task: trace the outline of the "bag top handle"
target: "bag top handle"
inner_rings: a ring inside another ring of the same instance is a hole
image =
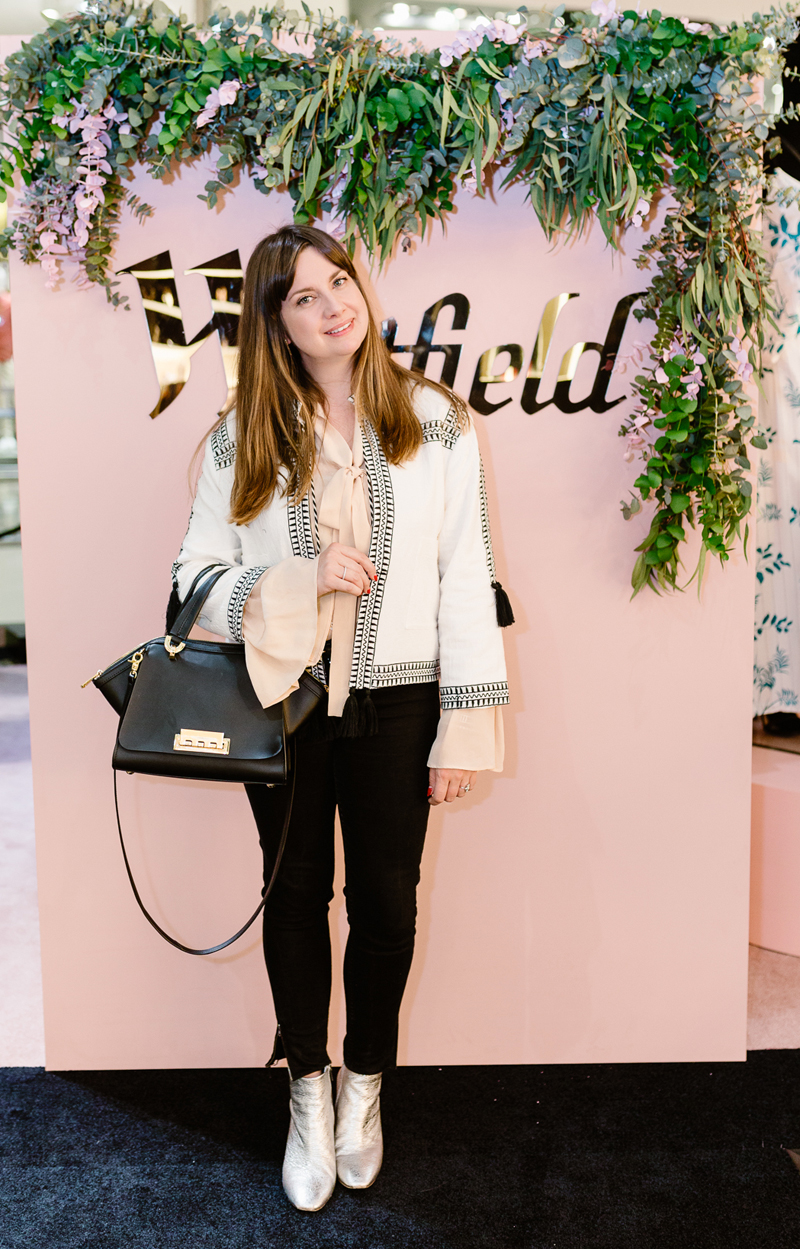
[[[216,583],[226,572],[230,570],[229,566],[224,565],[215,567],[211,573],[190,595],[182,607],[169,636],[171,639],[183,642],[194,625],[211,590]]]

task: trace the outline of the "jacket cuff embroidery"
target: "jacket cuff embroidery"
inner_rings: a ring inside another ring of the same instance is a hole
[[[440,700],[442,710],[464,709],[503,705],[509,702],[508,685],[506,681],[470,685],[444,686],[440,687]]]
[[[242,630],[243,615],[246,602],[255,584],[263,573],[267,571],[267,566],[249,568],[235,583],[228,603],[227,618],[230,636],[240,643],[244,641]]]

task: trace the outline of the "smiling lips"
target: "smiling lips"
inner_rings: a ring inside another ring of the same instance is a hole
[[[351,328],[354,324],[355,318],[351,318],[348,322],[333,329],[325,332],[329,336],[339,336]]]

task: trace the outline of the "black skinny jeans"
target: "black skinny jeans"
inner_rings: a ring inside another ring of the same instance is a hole
[[[437,682],[371,691],[378,718],[377,736],[314,741],[315,730],[324,729],[328,704],[323,703],[296,744],[296,777],[294,803],[283,863],[264,912],[264,952],[283,1047],[293,1079],[327,1066],[327,1032],[331,986],[331,953],[328,910],[333,895],[335,811],[338,805],[344,846],[346,878],[345,893],[349,932],[344,961],[347,1025],[343,1057],[348,1069],[361,1074],[379,1073],[396,1063],[399,1010],[413,955],[416,920],[416,889],[429,812],[427,761],[440,716]],[[246,786],[263,849],[265,881],[271,876],[290,787]]]

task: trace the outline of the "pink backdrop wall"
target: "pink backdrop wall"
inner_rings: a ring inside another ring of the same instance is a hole
[[[513,401],[478,424],[487,466],[500,577],[512,593],[518,624],[506,633],[512,700],[506,719],[509,755],[503,776],[483,778],[469,800],[432,816],[420,897],[420,942],[402,1017],[401,1062],[425,1064],[743,1059],[745,1051],[750,756],[751,570],[737,554],[724,573],[713,567],[702,593],[629,601],[632,552],[648,521],[622,522],[618,507],[636,473],[616,435],[622,409],[564,414],[551,405],[531,417],[519,407],[523,376],[489,396]],[[129,892],[116,842],[109,766],[116,718],[97,692],[78,685],[98,668],[161,630],[170,572],[188,517],[187,463],[226,392],[215,339],[197,352],[188,384],[169,410],[151,422],[157,387],[135,281],[122,278],[134,310],[114,313],[99,291],[45,291],[41,272],[15,263],[13,272],[27,617],[48,1067],[52,1069],[260,1065],[269,1055],[274,1022],[257,935],[216,957],[193,960],[169,948],[145,925]],[[469,297],[472,312],[466,331],[451,332],[445,311],[437,339],[464,343],[456,387],[467,395],[479,355],[494,344],[520,343],[529,357],[544,304],[559,292],[578,292],[559,318],[541,395],[550,396],[561,356],[576,340],[603,340],[616,300],[643,285],[630,256],[613,256],[596,236],[567,248],[549,249],[521,192],[481,200],[462,197],[447,229],[397,259],[373,285],[383,314],[398,317],[398,342],[415,341],[423,310],[454,290]],[[123,776],[120,788],[133,865],[157,917],[186,943],[210,943],[231,931],[259,894],[259,855],[242,791]],[[177,273],[237,247],[245,260],[258,238],[289,216],[288,202],[242,185],[212,213],[196,197],[208,173],[198,165],[159,185],[143,179],[137,189],[157,210],[143,226],[125,218],[117,255],[119,269],[170,248]],[[208,291],[202,277],[177,277],[189,335],[209,319]],[[598,357],[587,355],[572,386],[572,397],[588,394]],[[344,1011],[337,995],[331,1017],[332,1054],[338,1058]],[[344,917],[339,893],[333,914],[337,963],[343,947]],[[628,376],[614,376],[609,395],[625,394]],[[631,320],[622,349],[642,332]]]

